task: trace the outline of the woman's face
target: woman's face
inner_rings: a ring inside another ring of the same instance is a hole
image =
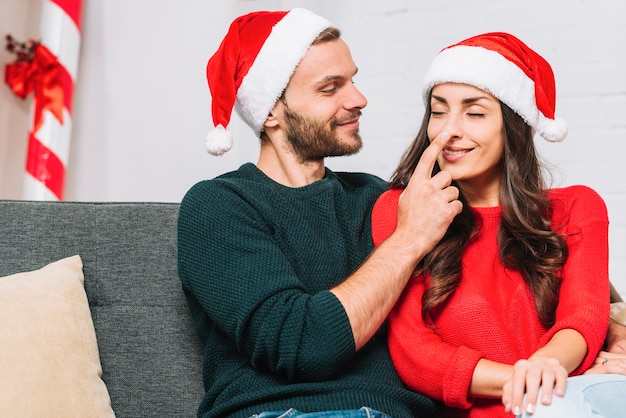
[[[499,191],[500,165],[504,144],[503,118],[500,101],[489,93],[470,85],[455,83],[444,83],[434,87],[431,93],[431,113],[428,125],[428,138],[434,138],[444,131],[449,132],[450,140],[438,158],[440,168],[449,172],[462,189],[470,189],[475,191],[487,189],[495,192]]]

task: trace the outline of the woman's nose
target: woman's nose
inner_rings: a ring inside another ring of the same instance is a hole
[[[462,134],[462,126],[460,116],[456,115],[452,112],[450,112],[443,128],[443,130],[447,131],[450,135],[450,140],[460,137]]]

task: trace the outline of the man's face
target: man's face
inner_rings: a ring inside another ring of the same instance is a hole
[[[328,156],[350,155],[359,151],[362,145],[359,133],[359,121],[361,110],[367,103],[365,98],[354,85],[352,79],[357,71],[348,47],[342,39],[312,45],[295,71],[284,93],[283,98],[274,110],[281,121],[285,136],[298,160],[303,162],[321,159]]]

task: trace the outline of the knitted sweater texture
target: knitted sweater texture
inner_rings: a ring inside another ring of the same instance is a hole
[[[363,348],[356,353],[348,317],[342,305],[329,290],[351,274],[364,260],[372,249],[371,228],[371,207],[386,186],[382,180],[370,175],[326,172],[325,178],[305,187],[289,188],[273,182],[252,164],[245,164],[236,171],[197,184],[190,189],[181,203],[178,228],[179,273],[199,336],[206,345],[203,373],[206,394],[198,410],[198,417],[247,417],[255,413],[295,408],[304,412],[369,407],[387,412],[396,418],[435,416],[434,403],[429,399],[406,389],[393,368],[387,347],[386,330],[382,330]]]
[[[578,330],[586,340],[588,351],[581,365],[572,374],[580,374],[591,365],[602,346],[608,325],[609,309],[608,252],[608,220],[605,204],[598,194],[583,185],[551,190],[549,194],[553,209],[552,228],[565,237],[570,255],[561,273],[561,287],[555,325],[548,330],[540,324],[532,294],[518,271],[506,269],[500,261],[496,238],[502,208],[471,208],[482,224],[476,239],[470,242],[462,255],[462,281],[442,307],[433,315],[434,329],[425,325],[421,317],[422,297],[428,277],[418,276],[412,279],[389,319],[389,341],[392,358],[399,374],[408,387],[444,402],[447,407],[445,416],[464,417],[507,417],[500,399],[480,399],[467,396],[476,363],[482,358],[508,364],[527,358],[548,342],[557,331],[567,328]],[[397,204],[400,191],[394,190],[385,193],[376,204],[373,215],[373,238],[376,246],[392,233],[396,225]]]

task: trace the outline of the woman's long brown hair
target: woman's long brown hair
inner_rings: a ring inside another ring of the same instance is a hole
[[[534,143],[532,130],[519,115],[501,102],[505,141],[501,165],[500,200],[502,215],[497,239],[500,259],[505,267],[519,271],[533,294],[538,314],[543,325],[547,328],[554,324],[560,286],[559,272],[568,255],[566,241],[551,228],[552,209],[547,197],[542,165],[539,159]],[[417,272],[428,272],[431,277],[431,283],[423,295],[422,314],[429,323],[428,314],[435,308],[441,305],[456,288],[461,280],[461,257],[465,247],[475,234],[480,226],[461,192],[460,199],[463,203],[463,210],[453,221],[442,240],[425,256],[418,267]],[[431,111],[428,103],[419,133],[403,156],[390,181],[391,188],[405,188],[421,156],[430,143],[426,132]],[[441,170],[436,163],[433,175]]]

